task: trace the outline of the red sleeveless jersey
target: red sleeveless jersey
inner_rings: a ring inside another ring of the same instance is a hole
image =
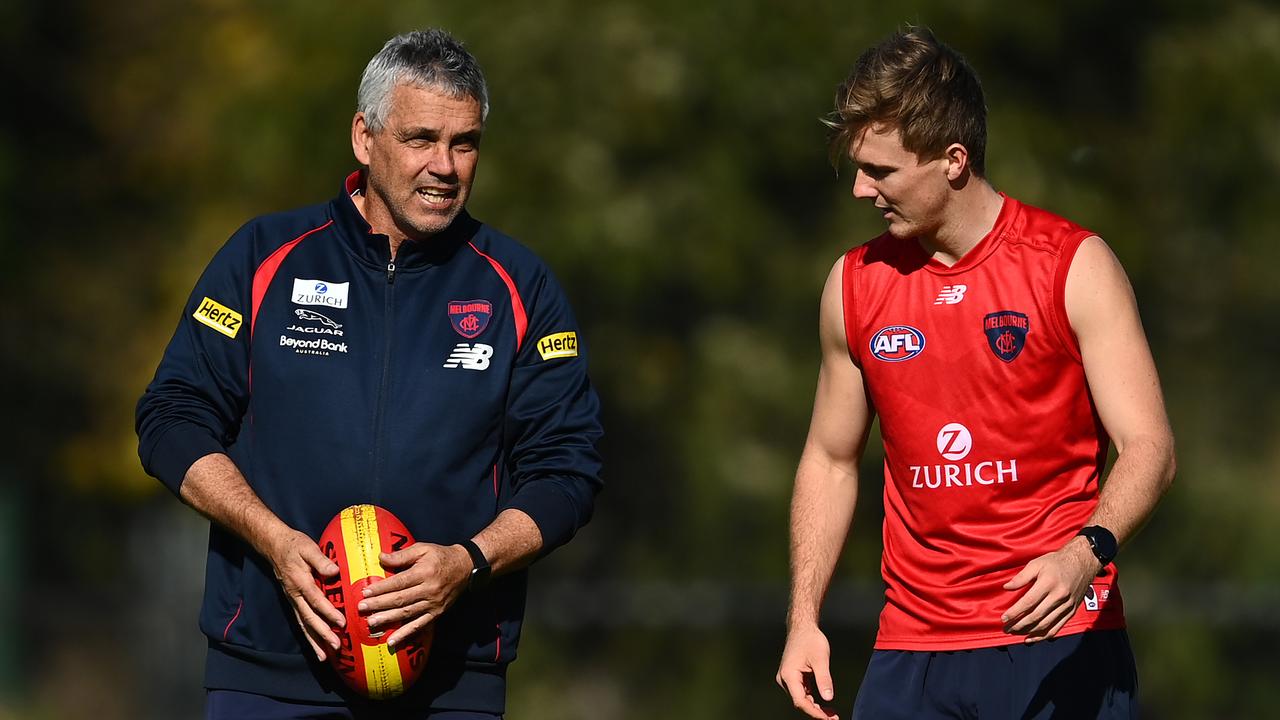
[[[1022,593],[1001,588],[1033,558],[1060,548],[1075,536],[1095,510],[1108,441],[1089,394],[1078,345],[1063,306],[1066,274],[1075,251],[1090,232],[1066,220],[1006,197],[993,230],[951,268],[929,258],[915,241],[882,236],[847,253],[843,273],[844,318],[850,353],[862,372],[870,400],[879,417],[885,449],[883,560],[886,604],[880,618],[876,649],[949,650],[1005,645],[1023,640],[1002,631],[1001,615]],[[1083,604],[1059,634],[1124,627],[1124,614],[1113,563],[1093,582]]]

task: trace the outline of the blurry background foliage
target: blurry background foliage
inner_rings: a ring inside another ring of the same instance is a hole
[[[428,25],[446,26],[466,41],[487,70],[493,101],[472,212],[529,243],[556,269],[581,315],[607,417],[608,486],[591,526],[536,571],[526,638],[512,671],[511,718],[794,717],[773,683],[787,595],[786,518],[792,472],[805,435],[817,366],[816,305],[824,275],[840,252],[881,232],[880,219],[848,198],[852,173],[832,174],[818,120],[859,51],[905,22],[925,23],[967,55],[984,80],[990,109],[989,177],[998,188],[1092,227],[1110,242],[1132,275],[1179,439],[1180,480],[1121,562],[1148,718],[1255,718],[1275,715],[1280,595],[1280,446],[1277,383],[1280,242],[1280,9],[1251,1],[1034,4],[984,2],[577,1],[359,4],[309,1],[79,2],[0,4],[0,42],[9,106],[0,147],[0,274],[6,450],[0,458],[0,614],[0,717],[199,717],[203,640],[196,629],[206,525],[139,470],[131,411],[177,321],[178,309],[207,259],[247,217],[330,198],[354,164],[346,138],[362,66],[390,34]],[[880,457],[873,437],[853,535],[825,608],[842,711],[847,712],[867,658],[879,603]]]

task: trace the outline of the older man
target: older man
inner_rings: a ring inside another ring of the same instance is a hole
[[[196,285],[154,378],[137,407],[142,465],[187,503],[212,520],[201,628],[210,639],[205,680],[209,717],[336,717],[364,716],[488,718],[504,713],[506,667],[515,657],[524,606],[527,564],[567,541],[589,519],[599,487],[599,410],[574,317],[562,291],[545,266],[524,246],[466,214],[488,108],[486,83],[475,59],[447,32],[430,30],[395,37],[367,64],[350,135],[356,159],[363,165],[327,203],[252,219],[217,253]],[[374,703],[347,691],[324,661],[338,649],[343,617],[315,585],[338,570],[315,544],[328,521],[344,507],[362,503],[380,505],[398,516],[420,542],[381,558],[395,576],[370,586],[358,604],[373,633],[398,625],[387,640],[394,650],[433,628],[432,646],[424,678],[398,699]]]

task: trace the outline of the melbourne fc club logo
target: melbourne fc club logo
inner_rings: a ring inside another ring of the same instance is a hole
[[[1001,311],[985,315],[982,325],[990,347],[996,356],[1006,363],[1012,362],[1023,350],[1029,330],[1029,320],[1027,315],[1013,311]]]
[[[870,349],[874,357],[887,362],[901,362],[915,357],[923,351],[925,344],[925,336],[921,331],[913,327],[902,325],[892,325],[884,328],[875,333],[870,341]]]
[[[448,306],[448,312],[452,326],[464,338],[473,339],[479,336],[487,327],[492,315],[492,304],[486,300],[469,300],[465,301],[449,301]]]

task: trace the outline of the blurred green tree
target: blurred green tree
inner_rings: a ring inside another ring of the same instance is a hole
[[[13,610],[0,603],[0,687],[12,688],[6,706],[33,717],[196,716],[199,705],[199,521],[139,471],[130,413],[177,319],[176,310],[208,257],[247,217],[328,197],[353,164],[346,139],[361,67],[391,33],[438,24],[464,37],[486,68],[494,100],[472,212],[529,243],[555,267],[581,314],[607,416],[608,485],[593,525],[537,572],[525,656],[513,668],[512,713],[527,718],[787,717],[787,701],[771,682],[781,644],[786,585],[786,516],[791,474],[804,437],[817,367],[816,310],[821,281],[836,255],[880,232],[879,221],[849,200],[850,173],[832,174],[818,117],[828,111],[834,89],[861,49],[906,21],[927,24],[968,56],[985,81],[991,113],[990,176],[999,188],[1093,228],[1112,244],[1134,279],[1180,441],[1180,481],[1122,561],[1147,707],[1154,718],[1266,717],[1275,704],[1277,568],[1280,564],[1276,359],[1280,213],[1272,199],[1280,174],[1280,10],[1254,1],[1083,3],[1060,7],[919,0],[907,10],[864,2],[575,2],[360,6],[330,2],[211,0],[106,5],[81,1],[0,8],[0,52],[15,103],[0,139],[0,243],[6,422],[5,501],[20,510],[0,544],[0,569],[24,580]],[[869,650],[878,604],[879,457],[872,451],[853,535],[828,607],[841,700],[850,704]],[[68,672],[98,679],[67,692]],[[150,647],[135,638],[140,626],[155,634]]]

